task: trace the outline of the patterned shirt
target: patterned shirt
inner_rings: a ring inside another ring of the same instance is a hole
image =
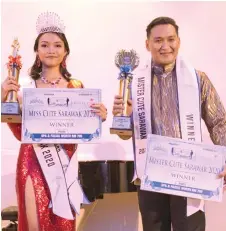
[[[153,134],[177,138],[181,138],[180,122],[179,113],[179,107],[177,87],[176,69],[174,64],[164,68],[154,65],[152,67],[152,128]],[[201,99],[201,114],[210,134],[210,136],[214,144],[226,146],[226,115],[225,110],[215,89],[205,73],[198,71],[197,72],[200,79]]]

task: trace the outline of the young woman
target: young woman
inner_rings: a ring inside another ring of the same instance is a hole
[[[18,201],[19,219],[18,217],[19,231],[75,231],[75,221],[65,219],[54,214],[52,210],[49,206],[51,200],[50,191],[32,144],[21,144],[17,165],[16,178],[16,188]],[[30,76],[33,87],[40,88],[50,88],[54,87],[59,88],[83,88],[83,84],[78,80],[73,79],[67,69],[66,64],[66,59],[70,52],[69,46],[64,31],[64,26],[58,15],[48,12],[40,15],[37,21],[37,28],[38,36],[34,45],[34,50],[36,54],[36,59],[30,71]],[[8,76],[2,84],[2,88],[1,97],[3,102],[7,95],[10,90],[19,91],[20,87],[12,76]],[[95,104],[91,106],[96,114],[101,117],[102,121],[105,121],[107,116],[107,110],[103,104]],[[65,151],[69,158],[71,158],[77,149],[77,145],[71,144],[62,144],[61,146]],[[15,137],[19,140],[21,140],[21,124],[16,124],[10,123],[9,126]]]

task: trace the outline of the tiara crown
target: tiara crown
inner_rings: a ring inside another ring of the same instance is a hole
[[[36,24],[36,29],[38,34],[50,32],[63,33],[65,32],[65,27],[63,22],[60,18],[59,15],[53,12],[43,12],[45,13],[41,13],[38,18]]]

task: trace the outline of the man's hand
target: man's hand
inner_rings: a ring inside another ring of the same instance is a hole
[[[116,95],[114,99],[112,114],[115,116],[118,115],[122,115],[124,108],[125,110],[125,102],[123,102],[123,100],[122,96]],[[127,108],[126,115],[129,116],[132,114],[132,100],[128,100],[126,103],[127,103]]]
[[[125,102],[123,102],[123,100],[122,96],[116,95],[114,98],[113,108],[112,112],[113,116],[120,116],[122,115],[125,108]],[[126,112],[126,116],[131,116],[132,112],[132,100],[129,99],[126,103],[127,103]],[[118,135],[121,139],[126,140],[130,139],[131,137],[131,135]]]

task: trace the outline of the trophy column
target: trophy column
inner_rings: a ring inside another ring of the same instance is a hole
[[[9,91],[4,102],[1,103],[1,122],[12,123],[21,123],[21,115],[20,106],[17,99],[17,92],[13,91]],[[9,61],[7,65],[8,70],[8,74],[9,76],[13,76],[18,83],[19,79],[19,76],[20,70],[22,66],[20,60],[21,57],[18,55],[19,45],[18,41],[16,38],[13,42],[12,47],[13,47],[13,51],[11,56],[9,56]]]
[[[128,99],[131,99],[131,92],[132,76],[132,72],[139,64],[139,59],[135,51],[133,50],[130,51],[122,50],[116,54],[115,62],[116,66],[120,69],[120,73],[118,79],[120,80],[119,91],[119,95],[122,96],[124,103],[125,103],[124,108],[122,114],[115,115],[113,118],[113,124],[111,129],[110,127],[110,133],[113,134],[121,135],[126,136],[132,136],[131,118],[128,114]]]

